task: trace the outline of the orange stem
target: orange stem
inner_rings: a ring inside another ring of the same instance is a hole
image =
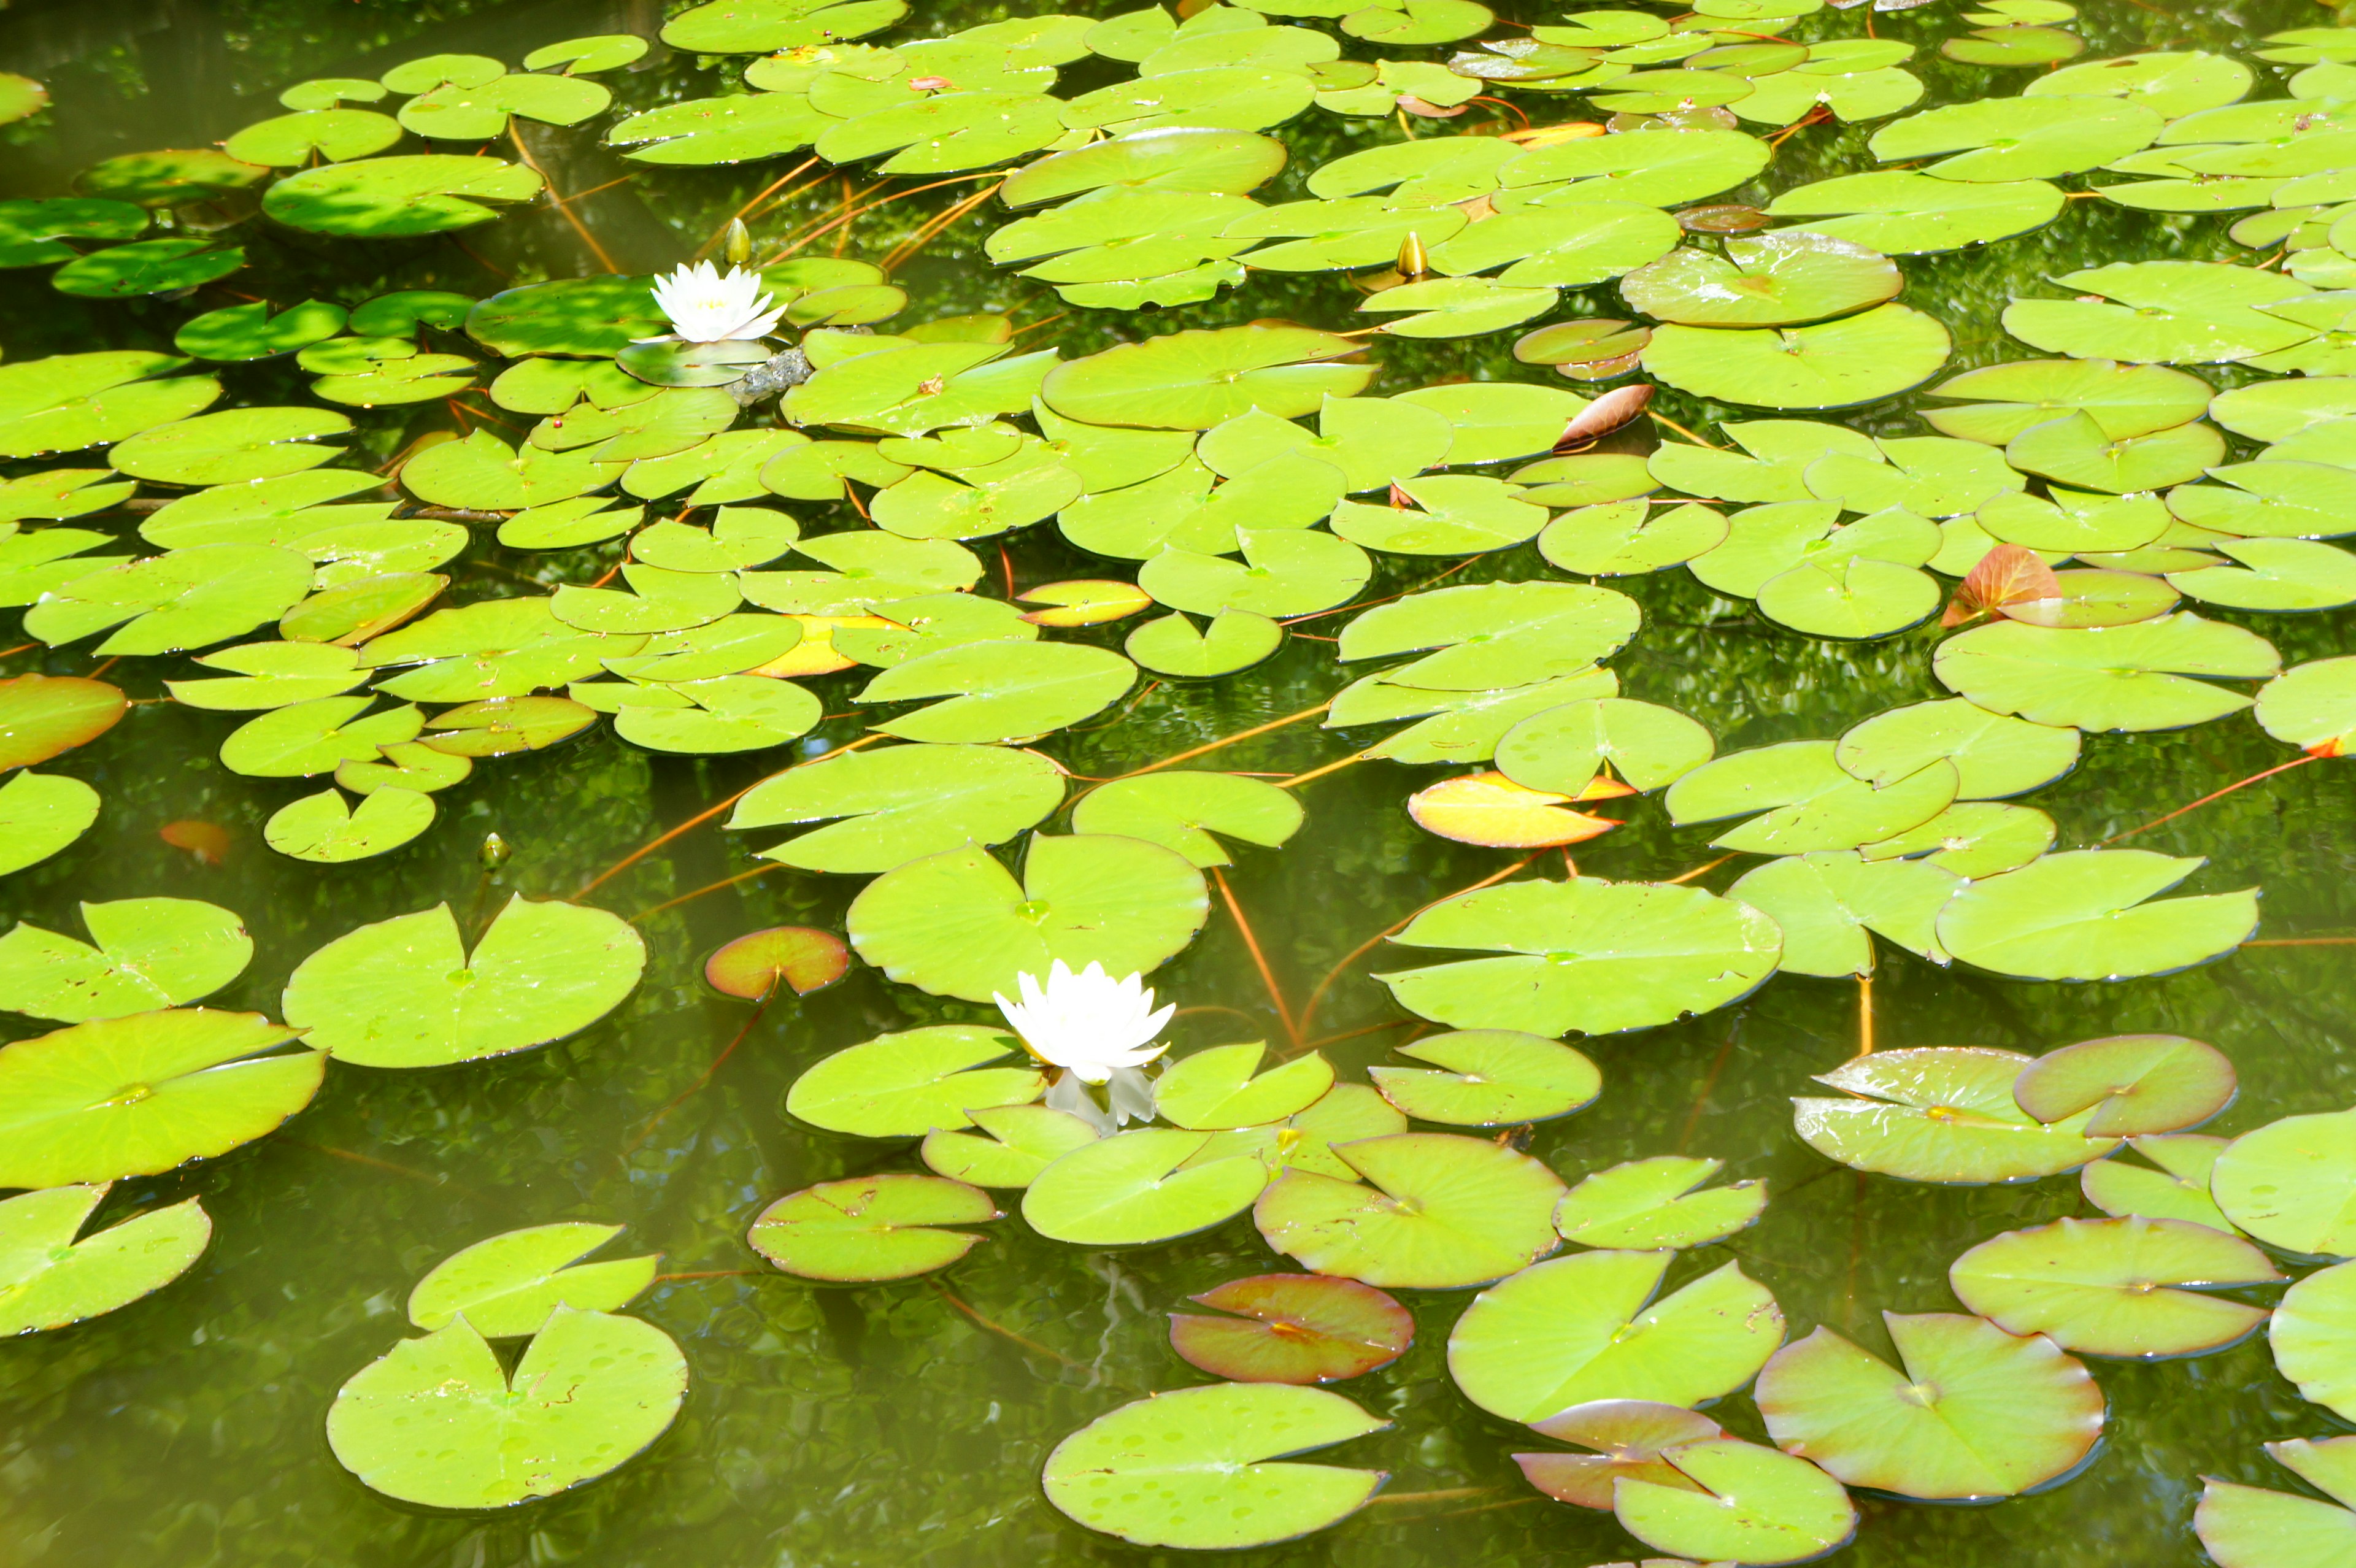
[[[1537,851],[1474,883],[1427,903],[1365,941],[1338,962],[1312,991],[1301,1015],[1301,1030],[1305,1033],[1314,1019],[1326,993],[1353,964],[1413,921],[1419,914],[1440,903],[1486,888],[1526,868],[1544,851]]]
[[[620,1151],[620,1157],[625,1159],[651,1137],[661,1123],[669,1114],[709,1084],[721,1068],[744,1040],[762,1018],[769,1002],[776,993],[777,976],[773,974],[769,988],[763,993],[752,1012],[735,1035],[692,1085],[676,1096],[650,1118],[641,1132]]]
[[[630,917],[630,923],[636,923],[661,912],[712,893],[781,869],[780,864],[773,862],[710,884],[642,911]]]
[[[622,271],[587,227],[567,203],[567,198],[557,196],[553,184],[525,144],[519,126],[510,120],[509,135],[521,161],[541,179],[544,188],[553,203],[606,272],[617,273]]]
[[[1270,965],[1258,941],[1250,924],[1222,869],[1215,866],[1211,869],[1214,880],[1259,974],[1291,1048],[1298,1049],[1301,1037]]]
[[[1355,753],[1317,768],[1278,781],[1276,787],[1286,789],[1295,788],[1371,758],[1371,753],[1363,752]]]
[[[2173,820],[2225,795],[2294,768],[2323,759],[2316,755],[2307,754],[2230,784],[2165,816],[2102,840],[2104,846],[2142,834]]]
[[[993,1321],[937,1282],[927,1281],[927,1285],[949,1305],[982,1328],[1001,1336],[1035,1353],[1046,1356],[1072,1369],[1086,1370],[1085,1364]]]
[[[619,860],[584,884],[571,896],[576,902],[622,871],[700,825],[723,812],[756,786],[748,786],[681,823]]]
[[[1111,782],[1149,773],[1171,767],[1228,746],[1324,713],[1332,705],[1330,699],[1316,706],[1191,749],[1115,777]]]

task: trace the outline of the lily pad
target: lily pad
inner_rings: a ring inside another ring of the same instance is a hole
[[[637,1319],[559,1307],[530,1342],[510,1377],[479,1333],[462,1319],[422,1339],[405,1340],[342,1385],[329,1411],[326,1434],[337,1460],[373,1490],[426,1507],[476,1509],[509,1507],[565,1490],[604,1475],[647,1448],[670,1426],[685,1396],[689,1371],[677,1344],[660,1330]]]
[[[1806,1562],[1846,1544],[1856,1530],[1858,1512],[1838,1482],[1803,1458],[1730,1438],[1678,1445],[1662,1456],[1687,1484],[1670,1487],[1644,1477],[1627,1477],[1614,1488],[1614,1513],[1630,1533],[1657,1549],[1745,1563],[1775,1564]]]
[[[2118,1359],[2152,1360],[2207,1353],[2237,1342],[2267,1319],[2265,1308],[2198,1293],[2276,1283],[2283,1278],[2261,1251],[2245,1242],[2198,1224],[2173,1220],[2136,1218],[2087,1221],[2065,1218],[2047,1225],[2005,1232],[1964,1253],[1949,1269],[1950,1284],[1964,1305],[2013,1335],[2044,1335],[2067,1351]]]
[[[2019,1053],[1976,1047],[1939,1047],[1879,1051],[1852,1061],[1816,1079],[1853,1097],[1843,1099],[1794,1099],[1794,1130],[1812,1148],[1855,1168],[1924,1182],[1976,1184],[2029,1180],[2077,1168],[2115,1148],[2117,1139],[2090,1137],[2083,1131],[2092,1109],[2051,1125],[2038,1123],[2014,1103],[2011,1085],[2031,1060]]]
[[[1482,1139],[1450,1135],[1408,1133],[1336,1145],[1333,1153],[1372,1188],[1301,1168],[1288,1169],[1258,1196],[1254,1221],[1270,1247],[1316,1271],[1388,1288],[1462,1289],[1488,1283],[1521,1269],[1559,1246],[1549,1218],[1564,1189],[1560,1179],[1537,1159]]]
[[[1388,1365],[1413,1346],[1414,1317],[1388,1294],[1354,1280],[1312,1275],[1267,1275],[1230,1281],[1189,1299],[1231,1316],[1173,1313],[1170,1329],[1172,1349],[1191,1365],[1235,1382],[1317,1384],[1359,1376]]]
[[[1593,1103],[1602,1085],[1600,1072],[1584,1054],[1551,1040],[1509,1030],[1456,1030],[1398,1048],[1400,1054],[1432,1065],[1428,1069],[1376,1064],[1366,1071],[1384,1098],[1413,1118],[1444,1125],[1475,1126],[1526,1125],[1571,1115]]]
[[[53,856],[77,840],[95,820],[102,802],[98,792],[79,779],[24,771],[0,784],[0,876],[19,870]]]
[[[0,1049],[0,1185],[41,1189],[165,1172],[196,1159],[214,1157],[268,1134],[308,1104],[322,1081],[327,1058],[320,1051],[274,1051],[300,1033],[253,1015],[187,1008],[86,1022]]]
[[[2106,1403],[2084,1367],[2041,1334],[2019,1339],[1982,1318],[1953,1314],[1882,1314],[1906,1371],[1901,1372],[1825,1327],[1778,1353],[1762,1372],[1755,1396],[1772,1435],[1786,1451],[1811,1459],[1847,1483],[1923,1500],[1983,1500],[2019,1494],[2068,1475],[2092,1452],[2103,1431]]]
[[[1857,777],[1839,766],[1835,742],[1789,741],[1723,755],[1681,776],[1663,797],[1673,820],[1682,825],[1760,813],[1714,838],[1713,846],[1753,853],[1794,854],[1856,848],[1905,832],[1944,811],[1957,796],[1960,774],[1949,760],[1937,757],[1880,786]]]
[[[101,299],[118,299],[189,290],[229,275],[245,265],[242,248],[215,248],[208,239],[176,237],[117,245],[80,256],[51,273],[52,286],[66,293]]]
[[[1180,1389],[1119,1407],[1063,1440],[1049,1456],[1042,1477],[1047,1498],[1059,1510],[1086,1527],[1141,1545],[1199,1550],[1242,1549],[1294,1539],[1338,1522],[1365,1504],[1387,1480],[1388,1472],[1277,1461],[1370,1434],[1388,1426],[1340,1394],[1273,1383],[1229,1383]]]
[[[1768,1204],[1765,1182],[1753,1179],[1706,1189],[1702,1186],[1724,1166],[1719,1159],[1664,1156],[1632,1161],[1592,1173],[1572,1188],[1557,1209],[1554,1223],[1565,1239],[1585,1247],[1645,1251],[1684,1249],[1718,1243],[1756,1222]]]
[[[949,699],[874,726],[880,731],[910,741],[940,743],[991,742],[1030,738],[1078,722],[1111,705],[1135,683],[1135,667],[1126,659],[1107,650],[1067,643],[987,642],[944,648],[894,667],[869,682],[857,696],[862,702],[902,702],[940,698]]]
[[[2329,1568],[2356,1545],[2356,1483],[2348,1474],[2356,1440],[2341,1437],[2311,1442],[2304,1439],[2266,1444],[2268,1454],[2347,1507],[2339,1507],[2315,1499],[2208,1478],[2193,1521],[2201,1542],[2221,1568]]]
[[[844,873],[882,872],[917,859],[970,844],[1000,843],[1043,819],[1061,803],[1066,790],[1060,767],[1039,753],[996,747],[930,744],[837,753],[822,766],[792,768],[759,784],[741,799],[726,826],[734,830],[845,817],[759,852],[765,858],[809,869]]]
[[[95,944],[87,944],[22,922],[0,938],[0,1008],[71,1023],[123,1017],[195,1001],[226,986],[244,970],[253,948],[242,921],[231,912],[200,901],[169,898],[143,898],[80,904],[80,912]]]
[[[2211,1191],[2221,1211],[2238,1228],[2265,1243],[2298,1255],[2329,1258],[2356,1257],[2356,1111],[2286,1116],[2240,1136],[2219,1154],[2211,1175]]]
[[[1450,1373],[1471,1402],[1507,1420],[1539,1422],[1590,1401],[1633,1399],[1687,1407],[1721,1397],[1747,1384],[1783,1341],[1785,1319],[1772,1293],[1731,1262],[1662,1296],[1659,1291],[1674,1253],[1600,1249],[1537,1264],[1480,1294],[1458,1320],[1448,1343]]]
[[[660,1260],[658,1253],[584,1264],[580,1260],[611,1242],[624,1227],[575,1221],[536,1226],[508,1232],[464,1248],[434,1266],[412,1290],[406,1308],[410,1322],[421,1328],[438,1331],[461,1316],[486,1339],[516,1338],[538,1333],[559,1307],[583,1312],[617,1312],[651,1285]]]
[[[501,911],[468,953],[448,905],[361,926],[309,955],[289,976],[283,1006],[310,1043],[356,1065],[393,1068],[430,1067],[505,1054],[576,1034],[612,1010],[634,989],[645,961],[645,944],[634,929],[608,912],[555,901],[530,901],[517,894]]]
[[[2273,1313],[2268,1333],[2275,1363],[2283,1376],[2298,1385],[2301,1397],[2344,1418],[2356,1407],[2356,1367],[2351,1360],[2351,1336],[2356,1334],[2356,1264],[2342,1264],[2310,1275],[2290,1286]]]
[[[0,680],[0,769],[30,767],[83,744],[110,730],[127,712],[127,699],[120,688],[82,677],[50,677],[35,673]]]
[[[2095,1113],[2085,1127],[2086,1136],[2136,1137],[2196,1126],[2224,1109],[2233,1100],[2237,1080],[2231,1061],[2207,1043],[2174,1034],[2114,1035],[2058,1048],[2025,1070],[2013,1087],[2017,1104],[2041,1122],[2058,1122],[2092,1107]]]
[[[2250,705],[2250,698],[2199,678],[2263,680],[2279,672],[2279,657],[2266,641],[2240,627],[2180,613],[2128,625],[2086,629],[2046,628],[2011,621],[1975,628],[1942,643],[1933,657],[1933,671],[1943,683],[1982,708],[2040,723],[2092,731],[2144,731],[2179,728],[2218,718]]]
[[[1269,1168],[1251,1152],[1221,1154],[1212,1147],[1213,1133],[1142,1126],[1080,1146],[1049,1164],[1025,1189],[1022,1210],[1025,1221],[1048,1239],[1093,1248],[1155,1244],[1222,1224],[1248,1208],[1269,1180]]]
[[[1077,834],[1032,839],[1022,883],[978,847],[953,850],[907,862],[872,882],[853,901],[847,915],[851,940],[862,956],[894,981],[980,1003],[1012,988],[1018,973],[1045,974],[1055,958],[1077,968],[1097,961],[1114,976],[1150,971],[1186,946],[1207,915],[1207,892],[1200,872],[1180,856],[1162,847],[1118,836]]]
[[[750,1245],[783,1271],[801,1277],[833,1283],[862,1283],[902,1279],[937,1270],[958,1260],[983,1238],[973,1232],[940,1227],[983,1222],[1002,1217],[986,1192],[973,1186],[935,1176],[888,1174],[823,1182],[777,1200],[757,1216],[746,1238]]]
[[[1879,304],[1896,296],[1903,282],[1896,267],[1881,253],[1850,240],[1794,229],[1726,240],[1723,257],[1703,249],[1684,248],[1626,275],[1620,287],[1632,306],[1658,319],[1690,325],[1721,327],[1777,326],[1820,320]]]
[[[2144,1136],[2129,1140],[2128,1147],[2151,1162],[2150,1166],[2136,1165],[2115,1156],[2089,1163],[2081,1172],[2081,1188],[2089,1203],[2114,1217],[2140,1217],[2184,1221],[2231,1234],[2236,1232],[2210,1196],[2210,1178],[2217,1156],[2227,1147],[2227,1139],[2197,1134]]]
[[[1780,935],[1766,916],[1695,888],[1575,878],[1560,882],[1534,879],[1453,897],[1421,912],[1393,940],[1407,946],[1480,949],[1505,955],[1376,976],[1410,1011],[1461,1029],[1506,1029],[1551,1037],[1572,1031],[1603,1034],[1655,1026],[1735,1002],[1768,978],[1781,953]]]
[[[2026,867],[1966,886],[1940,912],[1938,940],[1958,959],[1997,973],[2028,979],[2104,980],[2173,972],[2222,957],[2254,934],[2259,920],[2256,889],[2176,899],[2158,899],[2204,863],[2200,858],[2174,858],[2148,851],[2092,849],[2046,856]]]
[[[2322,756],[2344,755],[2356,740],[2356,658],[2319,659],[2293,667],[2260,689],[2255,705],[2255,718],[2270,736]]]
[[[1031,1066],[982,1067],[1006,1055],[1016,1042],[1001,1030],[964,1025],[940,1025],[882,1037],[832,1054],[804,1072],[790,1088],[785,1106],[789,1114],[813,1125],[850,1136],[881,1138],[918,1136],[932,1129],[963,1127],[974,1110],[1026,1104],[1037,1097],[1046,1080]]]
[[[1374,374],[1372,366],[1326,363],[1358,348],[1354,340],[1304,327],[1252,325],[1205,331],[1186,331],[1125,345],[1061,366],[1048,375],[1040,393],[1055,412],[1094,424],[1205,430],[1254,409],[1285,419],[1317,411],[1326,396],[1349,397],[1363,389]]]
[[[376,157],[306,169],[273,184],[263,199],[263,211],[291,227],[336,236],[380,239],[442,233],[495,220],[501,206],[530,199],[542,190],[542,178],[532,169],[490,158],[431,154]]]
[[[210,1241],[213,1225],[196,1197],[138,1215],[77,1241],[76,1236],[108,1191],[108,1184],[61,1186],[0,1201],[0,1338],[53,1329],[119,1309],[168,1285],[193,1266]]]
[[[431,795],[395,785],[381,785],[362,797],[357,807],[348,805],[341,792],[333,788],[293,801],[272,815],[263,827],[264,841],[274,850],[296,859],[323,864],[339,864],[386,853],[413,841],[432,826],[436,814]]]
[[[1936,320],[1902,305],[1885,304],[1858,315],[1807,326],[1770,330],[1729,330],[1669,325],[1658,329],[1643,353],[1644,367],[1660,381],[1691,394],[1733,403],[1776,408],[1840,408],[1895,396],[1926,379],[1945,362],[1952,347],[1948,332]]]
[[[1797,187],[1776,197],[1766,210],[1774,218],[1798,219],[1810,230],[1862,244],[1888,254],[1918,254],[1951,251],[2031,231],[2059,218],[2066,200],[2063,191],[2049,182],[2034,179],[1965,184],[1918,172],[1892,170],[1837,176]]]

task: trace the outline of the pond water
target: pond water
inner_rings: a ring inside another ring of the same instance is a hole
[[[1210,1381],[1172,1353],[1165,1315],[1224,1279],[1290,1268],[1241,1215],[1197,1236],[1129,1251],[1059,1245],[1010,1215],[948,1271],[888,1285],[819,1287],[774,1271],[744,1242],[753,1217],[780,1195],[832,1179],[923,1168],[911,1144],[839,1137],[787,1119],[786,1090],[820,1057],[885,1032],[997,1015],[856,965],[839,986],[758,1010],[703,985],[703,959],[726,940],[779,923],[838,930],[865,879],[779,870],[660,907],[746,870],[778,836],[702,824],[601,882],[585,901],[643,920],[645,977],[611,1016],[558,1043],[495,1060],[400,1072],[335,1063],[301,1115],[227,1157],[116,1184],[103,1221],[199,1196],[215,1232],[200,1262],[160,1293],[90,1321],[0,1344],[0,1562],[52,1568],[714,1563],[728,1568],[1164,1561],[1066,1520],[1042,1496],[1040,1467],[1065,1436],[1130,1399]],[[471,929],[511,896],[568,898],[631,851],[788,763],[861,738],[860,669],[809,679],[828,715],[791,747],[698,758],[633,747],[603,723],[561,746],[480,762],[414,843],[376,859],[310,865],[264,846],[264,821],[321,781],[240,776],[215,755],[243,715],[151,699],[199,670],[180,655],[102,661],[139,706],[42,770],[87,781],[104,803],[87,836],[0,884],[7,917],[79,933],[78,901],[202,899],[243,917],[253,959],[206,1004],[275,1016],[294,965],[359,924],[448,902]],[[1602,1071],[1601,1097],[1518,1144],[1569,1179],[1643,1156],[1708,1155],[1772,1195],[1756,1226],[1675,1259],[1671,1287],[1733,1261],[1774,1292],[1795,1341],[1821,1324],[1889,1356],[1880,1313],[1956,1312],[1948,1264],[1997,1232],[2094,1212],[2072,1174],[2005,1186],[1933,1186],[1849,1170],[1798,1141],[1789,1101],[1860,1050],[1860,985],[1786,973],[1737,1003],[1661,1027],[1575,1041]],[[678,1341],[692,1381],[679,1418],[645,1454],[578,1490],[489,1514],[414,1508],[373,1492],[337,1462],[322,1426],[337,1387],[403,1337],[411,1285],[461,1245],[566,1219],[627,1225],[615,1253],[660,1252],[662,1275],[628,1310]],[[273,113],[281,89],[311,77],[369,77],[432,50],[517,59],[559,37],[659,29],[656,3],[414,5],[386,0],[29,0],[0,14],[0,63],[44,81],[54,107],[0,131],[0,197],[54,196],[102,158],[210,143]],[[1306,826],[1280,848],[1238,846],[1204,928],[1150,983],[1177,1006],[1175,1055],[1229,1040],[1315,1040],[1346,1081],[1386,1061],[1416,1023],[1370,976],[1361,945],[1432,901],[1505,871],[1526,853],[1443,840],[1402,809],[1439,772],[1373,760],[1301,785]],[[2290,1488],[2261,1444],[2345,1429],[2276,1371],[2265,1333],[2197,1360],[2092,1363],[2109,1416],[2093,1461],[2062,1486],[1978,1508],[1858,1494],[1858,1568],[2154,1568],[2206,1562],[2191,1526],[2204,1476]],[[1874,1046],[1984,1045],[2032,1054],[2104,1034],[2166,1031],[2211,1041],[2239,1071],[2240,1098],[2204,1131],[2226,1136],[2356,1102],[2349,950],[2331,945],[2253,947],[2179,974],[2106,984],[2045,984],[1928,963],[1884,941],[1869,997]],[[1403,1359],[1336,1389],[1393,1425],[1318,1457],[1390,1472],[1386,1491],[1333,1529],[1248,1554],[1251,1563],[1594,1564],[1645,1555],[1611,1516],[1539,1497],[1507,1456],[1544,1445],[1457,1392],[1445,1345],[1468,1293],[1401,1290],[1418,1334]],[[1688,713],[1728,752],[1839,733],[1881,710],[1951,695],[1932,675],[1936,622],[1870,642],[1802,636],[1672,571],[1607,581],[1643,605],[1644,631],[1612,660],[1622,695]],[[444,240],[330,237],[247,219],[248,272],[191,298],[71,298],[34,268],[0,272],[5,362],[107,348],[164,348],[188,316],[254,295],[355,303],[396,287],[468,293],[604,270],[546,202]],[[2183,891],[2263,889],[2263,940],[2356,931],[2356,805],[2342,763],[2325,761],[2227,795],[2133,842],[2207,860]],[[2139,212],[2088,199],[2031,233],[1954,253],[1902,256],[1906,302],[1953,331],[1950,373],[2033,355],[1998,325],[2005,304],[2077,267],[2165,258],[2249,263],[2225,217]],[[897,267],[911,319],[1005,311],[1069,361],[1139,335],[1278,318],[1341,328],[1355,296],[1326,272],[1273,272],[1160,315],[1067,305],[980,253],[1003,214],[984,207]],[[1339,614],[1303,623],[1274,659],[1216,681],[1162,681],[1038,744],[1076,776],[1102,780],[1316,707],[1361,673],[1335,660]],[[643,272],[682,261],[801,154],[715,169],[624,164],[595,142],[608,117],[530,135],[549,176],[573,206],[616,267]],[[2088,733],[2076,771],[2030,796],[2067,849],[2089,847],[2294,755],[2240,712],[2182,731]],[[2147,49],[2251,54],[2264,33],[2329,19],[2289,0],[2209,7],[2090,0],[2069,24],[2094,59]],[[1718,859],[1719,823],[1677,827],[1655,797],[1600,806],[1625,825],[1566,852],[1586,877],[1659,882]],[[619,541],[554,553],[502,548],[478,522],[443,603],[597,581],[621,559]],[[1466,338],[1375,339],[1373,396],[1458,379],[1546,380],[1509,353],[1521,327]],[[1931,104],[2015,91],[2029,76],[1942,59],[1936,42],[1976,25],[1937,4],[1871,17],[1876,34],[1912,42]],[[1345,759],[1384,732],[1297,722],[1216,751],[1200,764],[1275,778]],[[1261,200],[1297,199],[1304,174],[1348,150],[1401,139],[1403,118],[1309,112],[1278,129],[1292,163]],[[1873,165],[1869,123],[1801,129],[1740,201]],[[722,90],[730,63],[663,49],[603,78],[631,111]],[[2349,652],[2351,616],[2202,610],[2270,639],[2286,667]],[[1133,573],[1069,546],[1049,525],[1006,536],[1012,586]],[[349,464],[374,467],[460,415],[439,400],[360,411]],[[979,184],[918,195],[844,226],[844,256],[877,260]],[[230,366],[228,403],[315,405],[291,359]],[[851,187],[833,179],[752,222],[756,252],[825,220]],[[90,641],[43,647],[11,629],[0,676],[91,674]],[[1874,435],[1928,434],[1912,393],[1818,416]],[[924,0],[883,42],[1027,13]],[[1410,592],[1456,562],[1389,552],[1356,602]],[[1526,546],[1476,556],[1451,583],[1560,577]],[[1664,387],[1653,407],[1687,431],[1751,411]],[[1625,314],[1609,283],[1569,296],[1552,318]],[[190,821],[220,828],[226,849],[198,857],[161,836]],[[1491,90],[1542,124],[1585,112],[1557,99]],[[1737,1436],[1768,1438],[1744,1393],[1710,1410]],[[1863,36],[1863,10],[1807,17],[1801,37]],[[858,526],[843,506],[790,502],[806,529]],[[1477,102],[1467,119],[1416,121],[1416,134],[1449,135],[1506,112]],[[1639,421],[1603,448],[1641,453],[1669,432]],[[2244,366],[2190,367],[2220,388],[2264,379]],[[980,539],[985,592],[1003,592],[997,539]],[[1122,623],[1058,636],[1119,648]],[[56,1026],[10,1013],[0,1029],[19,1040]],[[114,511],[76,524],[130,533],[137,516]],[[2263,67],[2254,97],[2279,97],[2285,68]],[[1723,892],[1752,858],[1697,879]]]

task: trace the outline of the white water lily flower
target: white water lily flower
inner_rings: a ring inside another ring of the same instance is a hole
[[[705,343],[758,338],[775,332],[785,308],[769,309],[774,295],[762,293],[762,275],[733,265],[723,276],[708,261],[691,266],[683,264],[673,272],[657,279],[651,288],[656,301],[669,320],[678,337],[688,342]]]
[[[1033,1055],[1090,1084],[1108,1083],[1117,1071],[1137,1069],[1161,1056],[1168,1046],[1151,1047],[1151,1042],[1175,1011],[1174,1004],[1153,1010],[1154,992],[1143,986],[1141,973],[1116,981],[1095,961],[1076,975],[1059,959],[1053,963],[1044,988],[1028,972],[1018,975],[1019,1003],[995,993],[997,1006]]]

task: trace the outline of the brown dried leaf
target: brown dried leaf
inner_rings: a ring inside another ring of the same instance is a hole
[[[1643,415],[1655,391],[1651,383],[1640,383],[1610,390],[1584,407],[1571,419],[1551,450],[1558,454],[1580,449],[1630,424]]]

